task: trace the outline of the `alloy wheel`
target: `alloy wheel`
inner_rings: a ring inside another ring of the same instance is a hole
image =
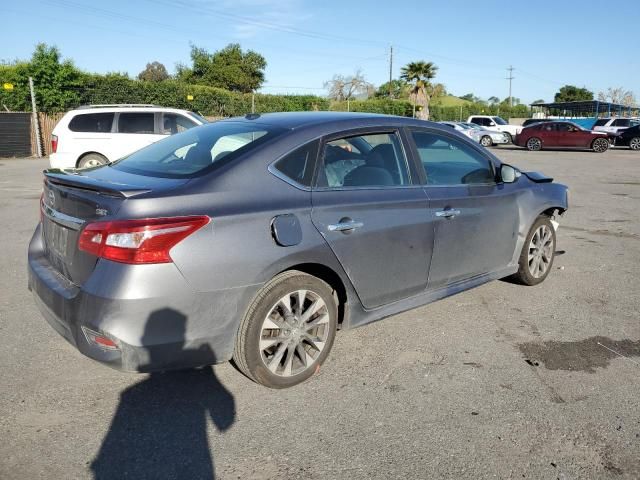
[[[605,151],[609,148],[609,143],[607,139],[601,138],[597,138],[593,143],[593,150],[598,153],[601,153]]]
[[[480,142],[482,146],[486,147],[490,147],[492,145],[492,141],[490,137],[489,136],[486,136],[482,137]]]
[[[536,231],[532,237],[529,246],[528,258],[529,272],[535,278],[539,278],[545,275],[551,264],[553,257],[553,233],[548,225],[541,225]]]
[[[527,148],[532,151],[535,151],[540,150],[542,145],[540,139],[536,138],[530,138],[527,142]]]
[[[632,150],[640,150],[640,137],[635,137],[631,139],[629,145]]]
[[[326,346],[330,334],[329,313],[327,306],[320,295],[310,290],[296,290],[282,297],[270,310],[263,322],[260,335],[259,347],[261,358],[264,364],[273,374],[285,377],[295,376],[310,368],[314,365]]]

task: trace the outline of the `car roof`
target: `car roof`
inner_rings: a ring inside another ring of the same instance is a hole
[[[98,113],[123,112],[157,112],[188,113],[188,110],[153,105],[119,106],[114,105],[112,106],[94,106],[88,105],[71,110],[67,113],[77,114]]]
[[[222,120],[220,122],[254,122],[289,129],[304,127],[340,126],[342,128],[354,127],[403,125],[408,126],[437,126],[437,123],[405,117],[379,114],[354,112],[279,112],[281,113],[249,114],[243,117],[234,117]]]

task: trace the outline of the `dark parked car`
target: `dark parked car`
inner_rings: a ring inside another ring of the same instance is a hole
[[[551,119],[539,119],[531,118],[525,120],[522,125],[523,127],[527,127],[535,124],[554,121]]]
[[[634,150],[640,150],[640,125],[638,126],[632,127],[625,130],[621,133],[615,137],[615,146],[627,146]]]
[[[609,147],[609,134],[587,130],[571,122],[562,121],[540,123],[524,128],[516,138],[515,144],[532,151],[536,151],[547,148],[590,149],[596,152],[605,152]]]
[[[552,269],[556,243],[556,217],[567,209],[567,188],[538,173],[522,173],[450,128],[409,118],[329,112],[256,115],[222,121],[181,132],[110,164],[86,170],[46,170],[41,205],[42,218],[29,245],[29,285],[42,312],[52,327],[88,357],[127,371],[149,371],[209,364],[233,359],[241,371],[257,382],[276,388],[292,386],[310,377],[329,354],[337,328],[353,328],[509,275],[528,286],[542,282]]]

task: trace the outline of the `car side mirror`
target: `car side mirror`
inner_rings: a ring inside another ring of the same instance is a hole
[[[517,181],[521,175],[521,172],[516,168],[507,164],[502,164],[500,168],[500,180],[504,183],[513,183]]]
[[[489,126],[496,126],[496,123],[492,121],[489,123]]]

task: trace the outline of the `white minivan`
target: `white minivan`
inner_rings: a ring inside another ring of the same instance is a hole
[[[194,112],[151,105],[91,105],[67,112],[52,131],[52,152],[49,157],[51,168],[86,168],[101,165],[118,159],[170,135],[207,123],[206,119]]]

